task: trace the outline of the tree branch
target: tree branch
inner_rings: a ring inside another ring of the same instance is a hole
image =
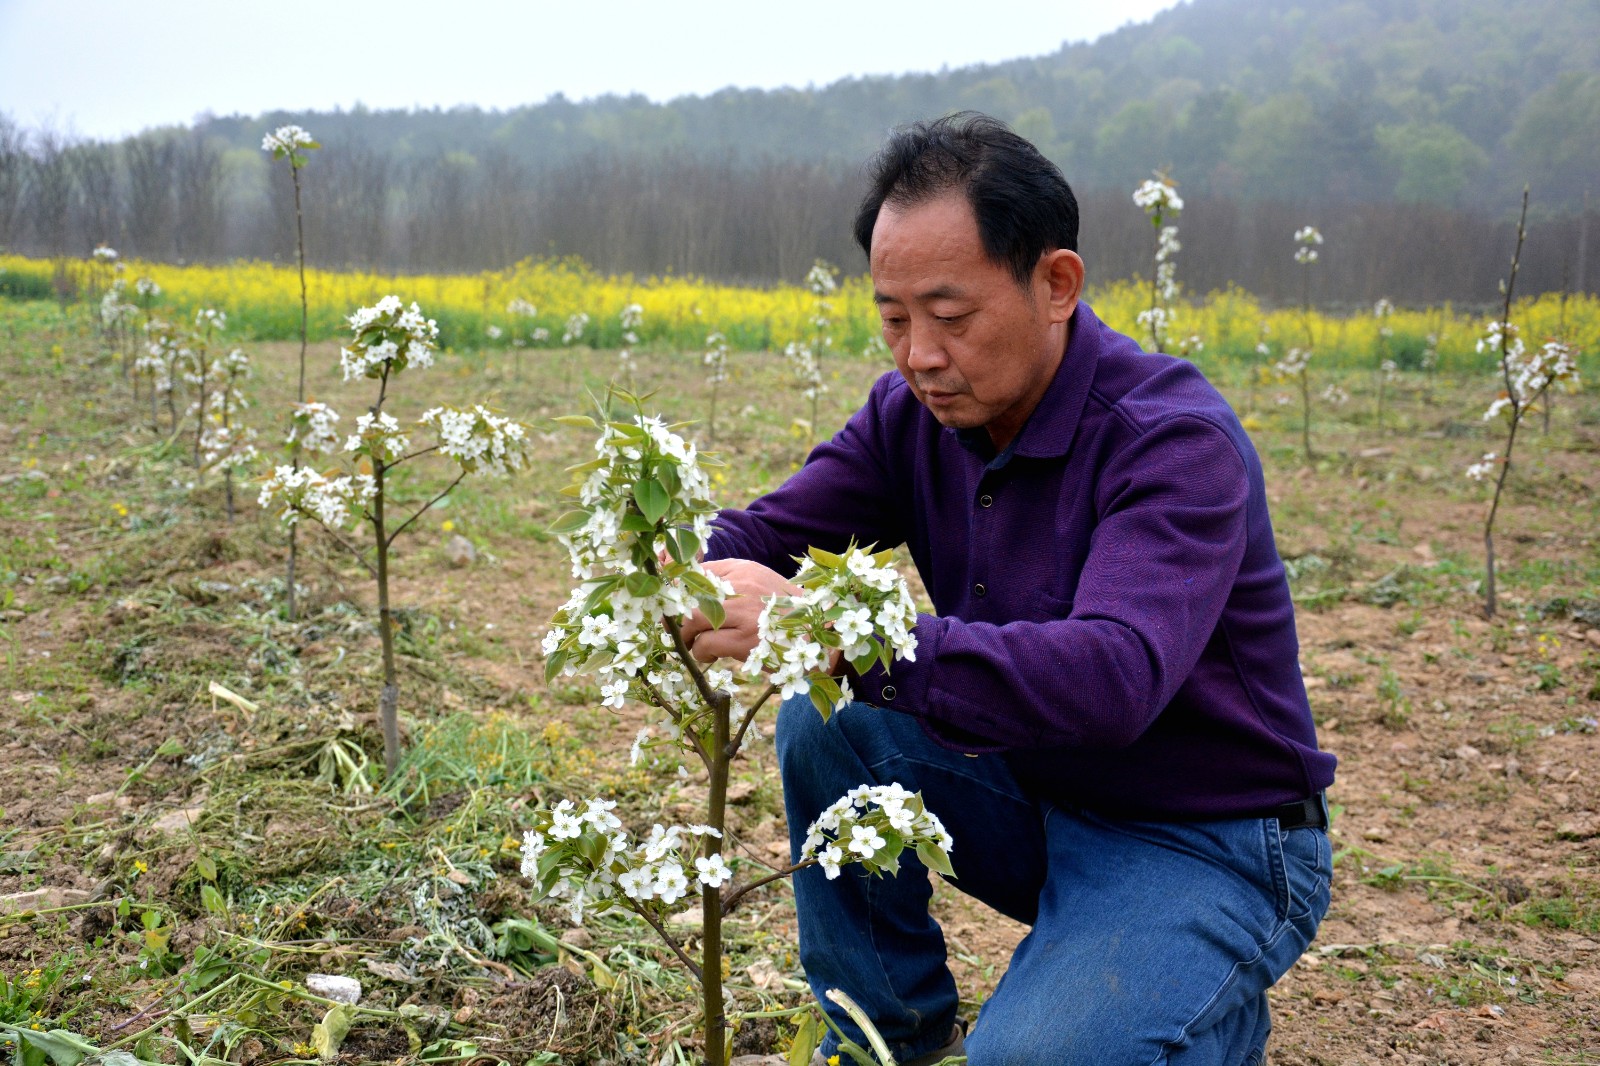
[[[377,577],[377,570],[374,564],[367,560],[359,549],[352,545],[342,537],[332,528],[315,516],[296,507],[296,512],[317,522],[334,541],[351,553],[358,562],[366,568],[373,577]]]
[[[392,545],[395,540],[408,526],[446,495],[464,479],[467,473],[464,469],[449,485],[415,512],[390,534],[386,541],[386,545]],[[395,464],[384,464],[389,468]]]
[[[799,863],[783,867],[768,875],[738,887],[722,896],[722,907],[724,914],[731,913],[737,902],[752,890],[789,876],[801,869],[819,864],[817,859],[807,859]]]
[[[725,759],[730,765],[740,748],[746,731],[765,702],[778,690],[778,686],[770,684],[741,720],[725,754]]]
[[[652,914],[633,900],[628,899],[628,906],[643,918],[663,939],[698,982],[703,983],[703,973],[700,966],[689,957],[678,942]]]

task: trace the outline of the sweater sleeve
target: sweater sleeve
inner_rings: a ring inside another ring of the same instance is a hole
[[[897,484],[890,474],[891,457],[885,443],[894,439],[894,419],[903,417],[904,387],[897,373],[883,375],[873,386],[866,402],[833,438],[814,447],[802,468],[775,490],[757,499],[746,510],[723,509],[716,516],[707,549],[707,559],[749,559],[791,577],[809,546],[839,553],[852,541],[862,547],[874,544],[878,550],[898,546],[905,541],[904,504],[909,486]]]
[[[921,615],[915,630],[919,644],[915,662],[896,662],[889,674],[879,665],[861,677],[855,687],[858,699],[918,716],[936,740],[962,751],[992,751],[1044,746],[1113,749],[1129,746],[1148,728],[1191,673],[1221,617],[1245,552],[1248,482],[1244,463],[1228,434],[1206,419],[1178,414],[1143,432],[1108,460],[1096,492],[1097,523],[1072,604],[1062,604],[1060,619],[997,624]]]

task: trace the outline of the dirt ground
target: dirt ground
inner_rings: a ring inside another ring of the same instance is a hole
[[[1273,1064],[1600,1063],[1600,504],[1600,421],[1592,395],[1563,407],[1550,438],[1532,437],[1498,526],[1503,603],[1492,622],[1481,611],[1483,497],[1454,472],[1482,451],[1468,415],[1413,404],[1410,420],[1383,437],[1353,415],[1328,420],[1315,461],[1299,454],[1294,423],[1270,410],[1256,419],[1280,544],[1296,589],[1302,665],[1323,746],[1337,755],[1334,902],[1315,945],[1271,993],[1275,1019]],[[240,612],[270,612],[252,591],[281,567],[281,546],[243,493],[242,531],[219,520],[216,490],[190,490],[176,461],[118,458],[152,441],[121,412],[79,412],[64,430],[57,401],[11,393],[0,425],[0,588],[7,660],[0,695],[0,969],[13,979],[77,944],[79,964],[110,977],[114,960],[84,957],[110,920],[68,909],[50,929],[5,914],[93,904],[140,863],[138,892],[151,900],[196,896],[195,858],[213,846],[220,797],[228,797],[233,840],[283,841],[251,868],[255,879],[293,879],[335,867],[354,840],[398,841],[400,833],[355,802],[321,803],[258,818],[238,781],[187,766],[290,764],[312,758],[343,713],[358,742],[371,743],[371,706],[349,691],[373,670],[375,637],[358,619],[372,601],[359,572],[323,548],[308,555],[315,625],[241,625]],[[537,641],[568,586],[564,564],[542,529],[559,510],[550,473],[441,512],[478,545],[474,563],[452,567],[440,521],[401,556],[396,597],[437,624],[408,669],[408,697],[419,716],[571,713],[576,747],[551,747],[573,776],[623,780],[637,715],[595,713],[585,692],[546,686]],[[546,1048],[576,1061],[595,1061],[594,1032],[633,1024],[616,994],[600,995],[580,965],[510,986],[438,984],[419,968],[412,1000],[444,1003],[465,1028],[493,1019],[482,1051],[521,1063]],[[994,986],[1024,929],[940,884],[935,901],[970,1014]],[[788,896],[774,891],[745,907],[737,981],[797,1003]],[[734,502],[776,482],[805,451],[785,417],[729,416],[721,447],[735,458],[723,491]],[[772,863],[783,852],[778,786],[769,748],[757,748],[733,790],[745,854]],[[208,674],[244,687],[274,674],[276,657],[293,658],[299,721],[252,714],[195,686]],[[76,1023],[125,1024],[158,987],[125,983],[74,1007]],[[406,932],[401,919],[363,899],[348,914],[324,913],[356,946]],[[531,422],[565,408],[552,384],[498,379],[501,404]],[[541,424],[549,469],[580,459],[586,443]],[[694,812],[696,789],[673,785],[642,816]],[[744,388],[772,403],[785,386],[750,355]],[[381,1042],[347,1044],[345,1061],[394,1061],[408,1050]],[[172,930],[172,952],[188,958],[205,934],[194,918]],[[854,395],[873,369],[851,366],[834,392]],[[119,507],[150,523],[171,511],[172,521],[135,537]],[[548,1036],[510,1040],[505,1032],[539,1022]],[[286,378],[268,373],[261,389],[275,396]],[[257,1038],[259,1061],[285,1058]],[[460,794],[436,810],[455,818]]]

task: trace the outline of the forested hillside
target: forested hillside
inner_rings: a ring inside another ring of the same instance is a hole
[[[822,87],[776,91],[732,90],[656,104],[641,97],[547,101],[501,113],[476,109],[295,113],[205,118],[192,128],[154,131],[115,145],[75,144],[57,134],[0,122],[0,243],[23,251],[76,251],[100,239],[160,258],[281,257],[290,245],[282,191],[258,146],[264,130],[288,121],[307,126],[328,146],[305,173],[310,253],[319,263],[477,270],[531,255],[578,254],[607,269],[673,270],[742,278],[798,277],[817,254],[856,267],[844,227],[863,161],[893,124],[968,107],[1007,119],[1059,162],[1086,202],[1086,242],[1100,245],[1102,265],[1119,276],[1138,268],[1144,251],[1121,238],[1140,222],[1125,193],[1159,167],[1179,181],[1194,223],[1217,236],[1192,261],[1191,284],[1274,286],[1276,248],[1303,219],[1330,232],[1328,296],[1366,300],[1374,290],[1410,299],[1485,298],[1471,249],[1494,250],[1526,182],[1544,235],[1528,249],[1531,285],[1600,284],[1581,221],[1600,172],[1600,6],[1590,0],[1529,0],[1516,6],[1480,0],[1195,0],[1085,45],[1041,40],[1039,57],[915,76],[851,78]],[[1399,238],[1426,245],[1400,256],[1390,246]]]

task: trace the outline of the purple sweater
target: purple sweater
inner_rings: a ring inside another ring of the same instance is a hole
[[[935,741],[965,752],[1003,751],[1024,787],[1039,798],[1124,818],[1189,820],[1245,815],[1306,797],[1332,783],[1335,758],[1319,750],[1301,676],[1291,597],[1271,528],[1259,458],[1233,411],[1191,363],[1141,350],[1079,303],[1061,367],[1039,405],[1007,449],[995,455],[986,432],[943,428],[893,371],[876,381],[864,406],[781,487],[741,510],[722,510],[709,545],[710,558],[747,558],[789,575],[808,544],[839,551],[851,540],[883,548],[906,543],[938,613],[918,617],[916,661],[874,668],[852,684],[859,700],[916,716]]]

